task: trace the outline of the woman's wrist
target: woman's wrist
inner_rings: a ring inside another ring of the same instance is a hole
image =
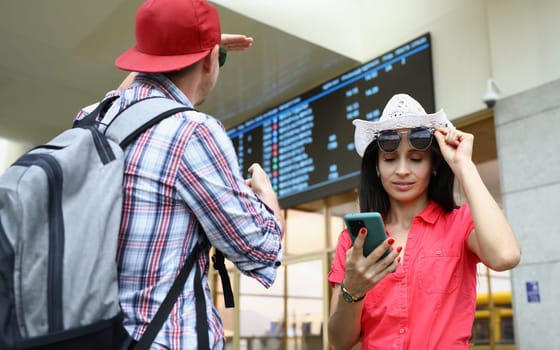
[[[341,284],[341,293],[344,300],[349,303],[353,303],[358,302],[364,299],[365,295],[366,294],[359,296],[349,291],[345,286],[343,281]]]

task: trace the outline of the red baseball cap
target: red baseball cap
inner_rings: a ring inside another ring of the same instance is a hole
[[[146,0],[138,10],[136,16],[136,44],[118,57],[115,61],[115,65],[119,68],[126,71],[159,73],[175,71],[191,65],[205,57],[221,39],[221,33],[219,17],[216,9],[206,1],[202,0]]]

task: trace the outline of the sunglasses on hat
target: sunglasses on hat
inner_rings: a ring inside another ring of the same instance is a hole
[[[377,142],[380,149],[387,153],[394,152],[399,146],[402,139],[401,134],[407,134],[408,141],[410,145],[414,150],[423,151],[427,150],[431,146],[433,138],[434,128],[418,127],[419,128],[414,128],[408,131],[402,131],[390,130],[382,131],[377,134]]]
[[[227,49],[223,47],[220,46],[219,49],[219,58],[218,56],[219,63],[219,67],[221,67],[225,64],[227,56]]]

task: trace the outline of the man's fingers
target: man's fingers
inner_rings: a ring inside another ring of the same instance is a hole
[[[250,47],[253,42],[253,38],[240,34],[228,34],[222,33],[220,45],[224,47],[229,51],[241,51],[246,49]]]

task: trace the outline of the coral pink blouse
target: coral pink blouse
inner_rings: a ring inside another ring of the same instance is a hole
[[[362,311],[361,320],[362,349],[426,349],[467,350],[472,327],[476,305],[476,266],[480,259],[468,249],[467,239],[474,226],[469,208],[467,204],[446,214],[436,203],[430,202],[424,211],[414,218],[409,232],[404,256],[395,272],[387,276],[366,294]],[[344,230],[340,235],[328,280],[332,285],[342,283],[345,273],[345,254],[352,244],[348,231]]]

